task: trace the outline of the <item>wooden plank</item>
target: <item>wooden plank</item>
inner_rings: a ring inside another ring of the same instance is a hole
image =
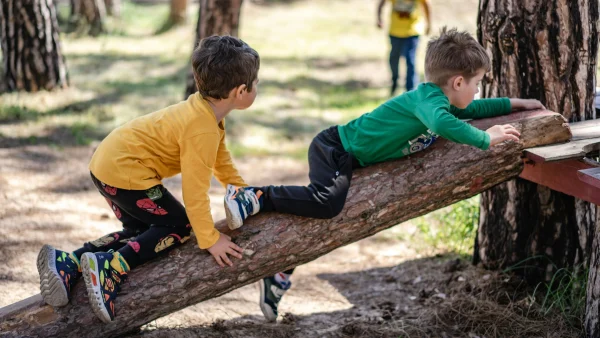
[[[536,162],[547,162],[564,160],[569,159],[581,159],[588,153],[600,149],[600,138],[592,138],[590,139],[583,139],[566,143],[559,144],[525,149],[524,152],[526,157]]]
[[[600,149],[600,119],[571,123],[569,125],[572,135],[571,142],[525,149],[525,155],[530,159],[536,162],[557,161],[568,159],[581,159],[588,153],[595,150]]]
[[[570,123],[570,126],[573,136],[572,140],[577,140],[593,138],[600,138],[600,119],[595,119],[597,120],[592,120]]]
[[[570,160],[551,162],[534,162],[528,159],[524,159],[524,168],[519,177],[547,187],[553,190],[561,192],[595,204],[600,206],[600,187],[582,180],[578,179],[580,170],[595,168],[591,162],[571,159]]]

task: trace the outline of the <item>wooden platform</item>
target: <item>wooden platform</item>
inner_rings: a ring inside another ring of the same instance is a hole
[[[600,205],[600,164],[589,156],[600,149],[600,119],[581,122],[571,123],[570,128],[573,134],[571,142],[526,149],[524,153],[524,169],[520,176],[525,179],[548,187],[554,190]]]

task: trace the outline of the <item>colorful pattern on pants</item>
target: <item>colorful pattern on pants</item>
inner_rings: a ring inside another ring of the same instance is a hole
[[[190,237],[191,227],[184,207],[164,186],[159,185],[146,190],[129,190],[113,187],[100,181],[92,175],[92,179],[96,187],[106,200],[117,219],[123,224],[123,231],[110,233],[102,237],[84,244],[84,246],[73,253],[79,258],[85,252],[104,252],[110,250],[118,251],[132,268],[154,258],[184,242]]]

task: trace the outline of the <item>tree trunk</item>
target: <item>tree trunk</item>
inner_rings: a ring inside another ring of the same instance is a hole
[[[492,69],[483,79],[482,97],[508,96],[539,99],[549,109],[559,112],[572,122],[596,118],[593,106],[598,38],[598,1],[592,0],[571,1],[567,0],[525,0],[516,2],[509,0],[481,0],[478,21],[478,36],[481,43],[492,57]],[[529,259],[525,265],[532,268],[518,270],[532,283],[547,282],[559,268],[587,266],[596,224],[596,206],[521,179],[515,179],[483,193],[481,199],[480,226],[478,231],[474,259],[475,263],[481,262],[485,267],[494,269],[513,266]]]
[[[309,218],[273,213],[265,213],[249,218],[243,227],[233,232],[226,229],[224,220],[217,224],[219,230],[231,235],[234,241],[244,249],[244,258],[235,262],[234,267],[221,269],[208,253],[197,248],[195,238],[158,259],[149,262],[132,271],[120,297],[116,299],[117,314],[116,321],[109,325],[101,323],[89,309],[84,283],[78,283],[73,291],[73,298],[68,306],[56,309],[43,305],[39,295],[0,310],[0,332],[6,332],[8,337],[28,336],[93,337],[111,337],[131,331],[150,321],[196,303],[218,296],[272,274],[313,260],[337,248],[364,238],[399,223],[472,196],[520,173],[523,166],[521,157],[523,147],[564,141],[570,138],[570,133],[561,115],[544,112],[530,113],[477,121],[476,126],[483,129],[498,123],[509,123],[511,117],[517,129],[522,131],[522,144],[505,143],[486,151],[477,151],[472,147],[439,140],[427,150],[401,160],[379,164],[355,172],[345,207],[341,214],[330,220]]]
[[[63,88],[68,85],[67,70],[60,42],[56,11],[52,0],[2,0],[0,7],[0,37],[3,59],[5,89],[9,91],[25,90],[31,92],[42,90],[51,90],[57,88]]]
[[[547,108],[561,113],[572,122],[597,118],[594,105],[596,61],[598,49],[598,0],[525,0],[516,2],[508,0],[481,0],[478,21],[478,38],[492,57],[492,69],[483,80],[482,97],[502,96],[536,98],[543,102]],[[528,266],[518,270],[533,284],[549,280],[559,268],[584,269],[589,266],[588,305],[586,316],[587,334],[594,337],[600,336],[599,314],[600,284],[597,280],[599,245],[596,233],[597,206],[520,179],[516,179],[500,185],[482,194],[481,203],[480,224],[475,245],[474,262],[493,269],[511,266]]]
[[[588,277],[586,306],[585,321],[585,330],[588,337],[596,337],[600,336],[600,320],[599,316],[600,312],[600,271],[598,268],[600,265],[600,232],[595,232],[594,237],[590,261],[590,267]],[[600,213],[596,213],[596,225],[600,220]]]
[[[121,13],[121,0],[104,0],[104,4],[106,9],[106,14],[109,16],[116,17],[120,17]]]
[[[241,7],[243,0],[200,0],[199,14],[196,31],[197,35],[194,44],[195,49],[201,39],[214,35],[225,35],[238,36],[238,30],[240,18]],[[185,98],[197,91],[197,89],[191,69],[188,73]]]
[[[70,26],[70,31],[76,31],[81,34],[88,34],[92,36],[96,36],[104,32],[105,32],[104,22],[106,15],[106,9],[104,0],[71,0],[71,15],[69,20]]]
[[[187,8],[188,0],[171,0],[170,13],[169,18],[169,22],[173,25],[177,25],[184,24],[187,20]]]

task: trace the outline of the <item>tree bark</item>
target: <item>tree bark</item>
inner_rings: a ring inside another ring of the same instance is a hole
[[[505,143],[482,152],[472,147],[439,140],[427,150],[401,160],[378,164],[355,172],[344,210],[341,214],[330,220],[316,219],[273,213],[265,213],[249,218],[243,227],[233,232],[227,230],[224,220],[217,224],[218,229],[231,235],[234,241],[244,249],[244,258],[236,261],[234,267],[221,269],[208,253],[197,248],[195,238],[160,258],[143,265],[131,272],[122,294],[116,301],[117,315],[115,322],[108,325],[102,324],[89,309],[85,288],[81,282],[74,288],[72,301],[66,307],[54,309],[42,304],[40,295],[0,310],[0,331],[6,337],[29,336],[92,337],[113,337],[133,330],[155,319],[193,304],[218,296],[272,274],[313,260],[337,248],[369,236],[399,223],[470,197],[519,174],[523,168],[522,148],[565,141],[572,136],[561,115],[539,111],[474,122],[479,129],[485,129],[495,124],[512,122],[522,132],[522,143]]]
[[[170,9],[169,22],[173,25],[177,25],[184,24],[187,20],[187,8],[188,0],[171,0]]]
[[[587,297],[586,302],[585,325],[585,330],[588,337],[598,337],[600,332],[600,320],[599,316],[600,310],[600,278],[599,274],[600,272],[598,268],[600,265],[600,232],[595,232],[591,254],[590,263],[586,293]],[[596,213],[596,225],[600,220],[600,213]]]
[[[596,118],[593,103],[595,91],[595,77],[598,46],[598,0],[525,0],[521,1],[501,0],[481,0],[478,21],[478,39],[492,58],[492,68],[482,80],[482,97],[497,97],[501,96],[531,98],[539,99],[547,108],[561,113],[572,122]],[[530,268],[516,270],[525,276],[528,281],[534,284],[549,280],[557,270],[564,267],[579,268],[588,266],[591,248],[596,226],[596,206],[521,179],[515,179],[484,192],[481,199],[480,224],[475,245],[474,262],[491,269],[503,268],[519,264]]]
[[[109,16],[116,17],[120,17],[121,13],[121,0],[104,0],[104,4],[106,9],[106,14]]]
[[[200,0],[199,14],[196,31],[197,35],[194,44],[194,48],[197,47],[201,39],[214,35],[229,35],[237,37],[240,19],[241,7],[243,0]],[[190,70],[187,77],[185,98],[198,90],[195,83],[191,69]]]
[[[71,15],[69,21],[70,31],[76,31],[82,34],[88,34],[92,36],[96,36],[105,32],[105,25],[104,23],[106,15],[106,9],[104,0],[71,0]]]
[[[2,0],[0,7],[0,39],[3,57],[4,79],[4,87],[9,91],[22,90],[32,92],[68,87],[67,69],[60,42],[56,11],[52,0]]]

